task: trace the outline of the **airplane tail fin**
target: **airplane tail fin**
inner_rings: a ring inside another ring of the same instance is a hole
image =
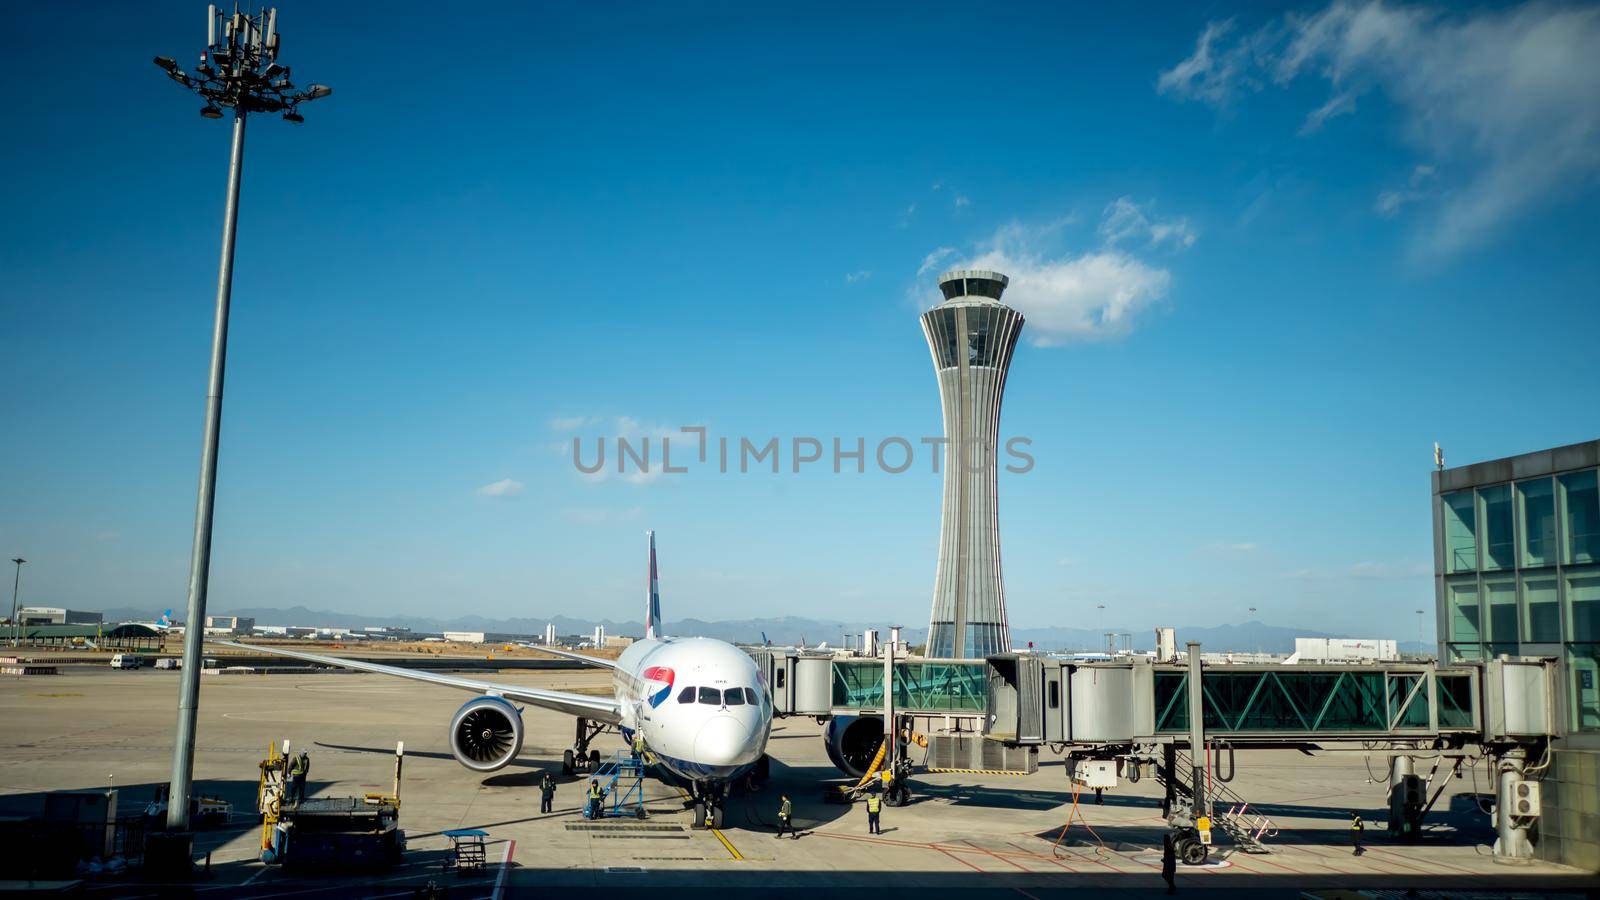
[[[172,609],[168,609],[164,611],[157,624],[164,626],[170,625],[171,623]]]
[[[647,607],[645,622],[645,639],[653,639],[660,637],[661,620],[659,591],[654,530],[648,532],[648,548]]]

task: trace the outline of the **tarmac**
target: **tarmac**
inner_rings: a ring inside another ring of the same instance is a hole
[[[473,773],[453,761],[445,734],[449,717],[470,695],[369,674],[208,675],[203,680],[195,773],[199,792],[232,801],[237,815],[233,825],[200,833],[196,851],[211,854],[209,871],[188,884],[151,884],[125,877],[88,884],[86,893],[94,896],[407,897],[432,880],[456,899],[649,890],[655,895],[920,896],[954,888],[982,897],[1063,898],[1088,889],[1097,895],[1143,896],[1166,890],[1160,878],[1160,786],[1149,780],[1107,791],[1102,806],[1090,792],[1075,794],[1059,757],[1043,755],[1039,772],[1028,777],[918,773],[910,807],[884,809],[881,836],[868,836],[863,806],[824,803],[823,793],[846,780],[827,760],[818,724],[808,718],[775,722],[769,748],[773,779],[754,793],[734,796],[726,829],[692,830],[684,793],[652,778],[646,784],[648,819],[587,822],[580,817],[582,779],[560,777],[560,754],[573,738],[572,718],[529,707],[520,759],[495,774]],[[1207,866],[1179,871],[1176,887],[1215,896],[1300,896],[1349,889],[1416,893],[1415,897],[1600,894],[1600,876],[1537,861],[1521,866],[1491,859],[1492,825],[1471,798],[1490,789],[1482,769],[1455,780],[1431,815],[1420,843],[1402,843],[1385,835],[1386,785],[1372,782],[1362,753],[1241,752],[1232,788],[1273,820],[1279,830],[1263,856],[1234,851],[1220,842]],[[61,675],[0,678],[0,814],[38,813],[48,791],[116,787],[120,806],[140,808],[169,780],[178,672],[64,666]],[[403,866],[378,876],[294,877],[258,862],[257,765],[271,742],[288,739],[312,758],[308,792],[315,797],[390,791],[396,741],[406,742],[401,823],[409,842]],[[489,832],[489,865],[481,876],[446,875],[440,868],[450,844],[441,832],[459,827]],[[608,694],[609,676],[601,671],[507,672],[487,677],[513,684]],[[780,794],[792,798],[800,839],[774,838]],[[536,783],[547,770],[561,781],[552,815],[540,815]],[[1349,811],[1358,810],[1367,822],[1365,854],[1353,856]],[[596,744],[604,755],[622,747],[608,734]],[[1370,774],[1382,778],[1386,759],[1370,760]]]

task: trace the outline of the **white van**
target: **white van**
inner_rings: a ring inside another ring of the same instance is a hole
[[[143,659],[140,655],[131,653],[118,653],[111,658],[110,666],[115,669],[137,669],[141,667],[143,663]]]

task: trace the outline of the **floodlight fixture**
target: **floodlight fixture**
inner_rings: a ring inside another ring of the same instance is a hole
[[[319,84],[302,91],[291,82],[289,67],[277,63],[280,43],[275,9],[224,13],[211,4],[207,20],[207,45],[193,71],[187,73],[171,57],[156,57],[154,62],[172,79],[205,99],[201,115],[209,119],[222,119],[224,109],[234,110],[231,154],[215,312],[198,496],[188,587],[188,604],[173,764],[166,821],[168,832],[188,834],[197,726],[198,699],[207,601],[221,412],[245,124],[251,112],[272,112],[295,124],[304,121],[297,111],[299,103],[328,96],[332,90]]]
[[[277,33],[276,9],[266,9],[253,13],[224,13],[212,4],[208,14],[208,43],[192,73],[184,71],[172,57],[159,56],[153,61],[174,80],[194,91],[208,101],[206,118],[221,118],[208,112],[213,108],[231,108],[241,117],[250,112],[294,112],[300,103],[325,97],[333,93],[330,87],[315,84],[304,90],[298,89],[289,78],[290,68],[277,62],[281,36]]]

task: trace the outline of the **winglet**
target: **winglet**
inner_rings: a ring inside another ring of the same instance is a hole
[[[645,623],[645,639],[655,639],[659,637],[660,621],[660,604],[654,530],[647,532],[648,538],[647,608]]]

